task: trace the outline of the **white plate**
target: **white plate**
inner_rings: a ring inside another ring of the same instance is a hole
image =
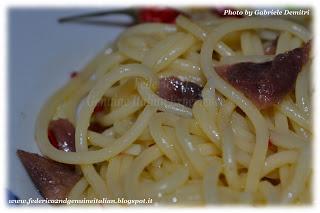
[[[34,128],[37,115],[41,107],[49,96],[60,87],[67,82],[70,74],[73,70],[78,70],[82,67],[97,53],[107,44],[113,41],[123,28],[119,27],[72,24],[58,24],[57,18],[92,11],[96,11],[99,9],[82,10],[84,9],[10,9],[9,14],[9,105],[9,146],[8,165],[9,175],[7,188],[16,195],[19,199],[41,198],[22,165],[16,154],[16,150],[20,149],[32,152],[39,152],[34,139]]]

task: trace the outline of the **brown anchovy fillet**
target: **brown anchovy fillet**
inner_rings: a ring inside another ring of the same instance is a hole
[[[299,72],[301,71],[302,67],[308,60],[310,48],[310,41],[303,46],[303,47],[294,49],[285,53],[277,55],[274,59],[275,60],[262,63],[258,63],[246,62],[229,65],[220,66],[215,68],[217,72],[221,77],[235,88],[240,91],[254,103],[259,109],[264,109],[280,102],[294,87],[295,82]]]
[[[192,82],[184,81],[182,81],[177,78],[172,76],[172,77],[161,78],[160,80],[160,84],[158,94],[161,97],[169,101],[182,104],[183,105],[191,108],[193,106],[194,102],[202,98],[201,95],[202,87]]]
[[[81,178],[80,174],[76,172],[74,166],[61,163],[46,158],[34,153],[30,153],[22,150],[17,150],[17,154],[35,185],[43,197],[49,199],[65,199],[72,188],[79,180]]]

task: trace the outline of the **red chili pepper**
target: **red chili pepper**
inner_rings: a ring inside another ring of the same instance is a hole
[[[278,151],[277,150],[277,146],[276,146],[272,143],[270,139],[269,138],[268,145],[268,149],[269,149],[274,152]]]
[[[241,18],[244,16],[240,15],[224,15],[225,10],[237,11],[236,9],[224,7],[218,7],[211,10],[211,11],[218,16],[223,17],[234,17]]]
[[[54,120],[50,121],[48,128],[48,138],[51,144],[56,148],[60,150],[62,150],[66,152],[75,152],[75,129],[72,123],[71,123],[66,119],[57,119],[59,120]]]
[[[174,23],[176,18],[180,13],[180,12],[174,9],[168,8],[143,8],[145,9],[141,9],[138,13],[138,21],[141,22],[153,22],[170,23]]]
[[[88,128],[88,130],[95,132],[100,133],[104,132],[108,127],[104,126],[97,122],[91,122]]]
[[[59,149],[58,143],[54,134],[52,130],[50,129],[48,129],[48,138],[50,142],[55,148]]]
[[[96,114],[104,111],[104,107],[102,103],[101,105],[101,102],[99,102],[94,109],[93,115],[94,114]]]
[[[93,114],[95,114],[107,111],[108,108],[110,103],[109,104],[109,100],[108,98],[103,96],[102,98],[95,107],[94,110]]]
[[[78,74],[78,72],[74,71],[70,74],[70,78],[75,78]]]

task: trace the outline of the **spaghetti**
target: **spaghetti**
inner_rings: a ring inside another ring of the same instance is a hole
[[[283,54],[296,48],[300,48],[311,39],[311,34],[305,27],[288,20],[272,18],[238,18],[215,19],[209,18],[191,19],[181,15],[176,20],[176,24],[146,23],[128,28],[107,51],[102,51],[75,77],[49,99],[42,108],[36,124],[36,140],[42,154],[57,162],[76,165],[80,168],[82,176],[69,193],[68,197],[74,199],[86,197],[139,199],[151,197],[155,203],[168,204],[172,203],[201,205],[206,204],[241,203],[257,204],[274,203],[310,203],[311,171],[311,92],[309,88],[310,68],[311,59],[309,58],[294,83],[294,87],[280,103],[266,109],[260,109],[250,98],[227,82],[216,71],[216,66],[236,64],[244,62],[261,63],[275,59],[275,55]],[[75,126],[75,152],[66,152],[56,149],[50,142],[47,135],[47,129],[51,121],[57,119],[66,119]],[[160,79],[171,78],[176,88],[190,88],[195,83],[201,90],[200,98],[194,99],[190,107],[177,101],[168,100],[159,94]],[[265,55],[264,45],[270,43],[269,37],[277,38],[275,50],[271,55]],[[108,110],[98,113],[94,112],[100,100],[109,100]],[[101,132],[90,130],[90,124],[94,121],[107,128]],[[185,84],[179,81],[193,83]]]

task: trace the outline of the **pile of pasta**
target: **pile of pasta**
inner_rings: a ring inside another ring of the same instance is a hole
[[[215,66],[249,61],[257,63],[271,60],[278,54],[300,47],[311,39],[311,33],[304,27],[291,21],[278,18],[213,18],[191,19],[180,14],[175,24],[145,23],[130,27],[121,34],[114,43],[103,50],[73,79],[51,97],[42,108],[36,124],[36,139],[42,154],[57,162],[77,165],[83,176],[74,186],[69,195],[70,199],[92,198],[124,199],[136,199],[153,198],[153,204],[204,205],[233,203],[250,204],[266,204],[311,203],[312,143],[311,105],[310,58],[298,75],[294,89],[280,103],[266,109],[259,109],[242,93],[222,79],[215,71]],[[165,99],[158,95],[159,79],[172,76],[176,77],[183,81],[193,82],[202,87],[201,99],[196,101],[191,108]],[[64,152],[53,147],[48,140],[47,129],[51,119],[65,118],[75,125],[75,140],[76,152]],[[88,130],[95,106],[104,98],[108,98],[111,107],[108,112],[95,117],[95,121],[109,127],[101,133]],[[276,39],[275,53],[267,56],[264,51],[264,44]]]

